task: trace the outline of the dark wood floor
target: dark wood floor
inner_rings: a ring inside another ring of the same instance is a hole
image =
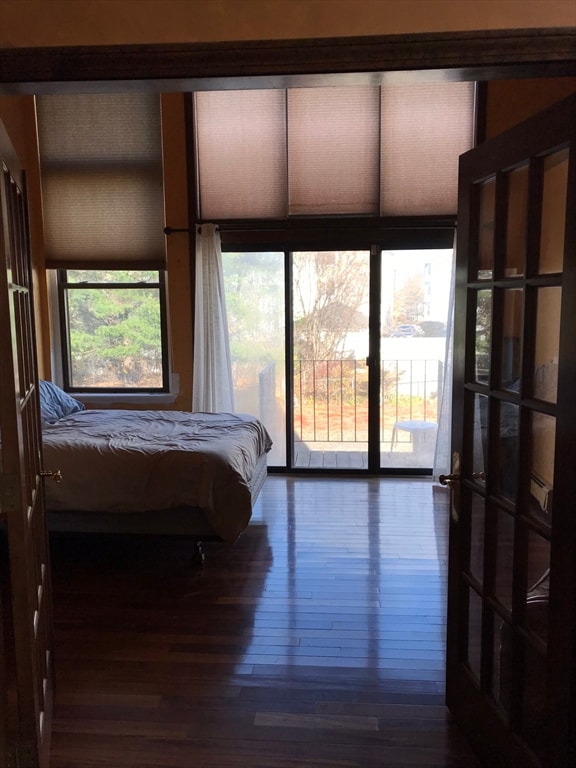
[[[444,707],[444,679],[447,504],[441,490],[434,494],[429,481],[343,478],[322,479],[273,476],[266,482],[249,528],[234,546],[208,544],[205,568],[190,567],[188,545],[182,540],[52,537],[57,688],[50,768],[477,768],[477,764]]]

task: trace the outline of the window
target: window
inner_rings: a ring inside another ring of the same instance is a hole
[[[118,93],[43,95],[36,99],[43,203],[44,250],[47,269],[56,271],[60,344],[55,344],[54,359],[61,357],[62,385],[72,392],[167,392],[169,379],[165,287],[166,268],[160,99],[157,94]]]
[[[64,388],[71,391],[109,392],[113,391],[164,392],[168,390],[168,368],[165,291],[165,271],[145,270],[62,270],[57,271],[58,297],[61,337]]]

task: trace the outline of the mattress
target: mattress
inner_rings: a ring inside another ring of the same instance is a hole
[[[273,444],[264,426],[255,417],[243,414],[217,414],[162,411],[96,410],[81,411],[61,418],[56,423],[43,425],[44,467],[62,471],[62,483],[45,482],[45,502],[48,513],[100,513],[104,515],[158,517],[158,528],[162,528],[161,518],[166,513],[186,515],[186,510],[198,511],[213,535],[228,541],[234,541],[250,521],[254,497],[265,476],[265,456]]]

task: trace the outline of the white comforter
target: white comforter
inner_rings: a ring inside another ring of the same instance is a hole
[[[44,484],[47,510],[99,512],[118,512],[159,511],[183,507],[198,507],[202,509],[215,532],[225,539],[234,540],[249,522],[252,509],[249,484],[259,457],[271,448],[271,439],[263,426],[256,418],[245,415],[197,413],[169,411],[85,410],[65,417],[53,424],[43,424],[44,467],[62,471],[63,481],[59,484],[51,482]]]

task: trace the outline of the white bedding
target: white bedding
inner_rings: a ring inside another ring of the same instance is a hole
[[[62,472],[63,482],[45,482],[46,507],[50,511],[116,512],[120,513],[170,510],[185,507],[196,507],[202,510],[214,531],[222,539],[232,541],[244,530],[251,517],[252,503],[249,485],[258,460],[271,446],[271,439],[263,426],[256,418],[246,415],[197,413],[170,411],[84,410],[59,419],[55,424],[43,424],[44,467]]]

